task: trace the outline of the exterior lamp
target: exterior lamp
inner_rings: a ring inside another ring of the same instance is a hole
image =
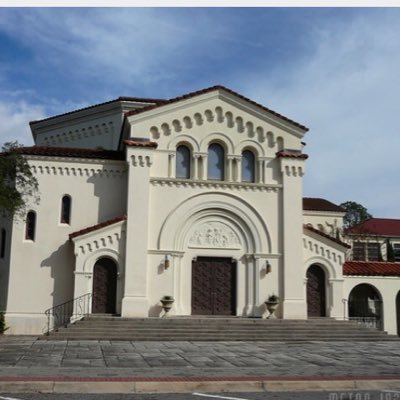
[[[170,255],[166,254],[165,256],[164,263],[164,268],[167,269],[169,268],[170,264]]]
[[[266,274],[267,274],[271,272],[271,265],[267,259],[266,264],[266,270],[265,268]]]

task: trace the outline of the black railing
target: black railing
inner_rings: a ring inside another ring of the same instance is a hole
[[[73,322],[86,316],[90,313],[91,306],[92,294],[88,293],[71,300],[53,307],[45,311],[45,315],[47,316],[47,335],[51,331],[67,325],[68,323]]]
[[[373,328],[375,329],[382,330],[383,328],[381,319],[377,317],[349,317],[348,319],[351,321],[355,321],[359,324],[365,326],[369,328]]]
[[[382,301],[375,299],[361,299],[353,300],[350,302],[346,299],[342,299],[344,306],[344,319],[357,322],[358,323],[369,328],[375,328],[373,329],[383,330],[382,313]]]

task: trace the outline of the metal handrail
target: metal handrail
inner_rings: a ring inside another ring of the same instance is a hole
[[[370,328],[381,330],[383,329],[383,324],[382,319],[380,311],[378,315],[373,314],[370,310],[366,310],[365,307],[360,307],[359,311],[357,315],[350,316],[349,308],[349,301],[343,297],[342,301],[344,306],[343,320],[354,321],[363,326]],[[380,307],[382,303],[380,300],[374,300],[374,303]],[[366,304],[364,300],[360,301],[353,301],[352,304],[357,303],[361,303],[361,305]]]
[[[91,305],[92,293],[88,293],[68,301],[55,306],[45,311],[45,315],[47,316],[47,335],[53,330],[55,330],[61,326],[65,326],[69,323],[73,322],[86,316],[90,313]]]

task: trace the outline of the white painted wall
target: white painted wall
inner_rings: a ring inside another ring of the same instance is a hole
[[[35,242],[25,240],[25,222],[20,220],[14,220],[10,262],[9,287],[6,307],[7,311],[6,318],[10,329],[6,333],[40,333],[44,328],[44,310],[74,298],[74,274],[75,258],[72,244],[68,235],[73,232],[126,213],[126,168],[124,162],[109,161],[30,157],[29,162],[38,181],[41,199],[39,204],[28,204],[27,210],[35,210],[37,217]],[[72,197],[71,225],[60,224],[61,199],[66,193]]]
[[[148,103],[136,101],[128,101],[116,100],[110,102],[87,108],[40,121],[31,125],[32,134],[36,145],[58,147],[91,148],[102,148],[112,150],[117,150],[119,146],[121,138],[121,129],[124,119],[124,112],[134,110],[153,103]]]
[[[131,284],[140,285],[126,295],[122,309],[123,316],[159,315],[159,300],[163,295],[172,294],[177,299],[171,314],[191,314],[191,277],[192,259],[199,256],[234,257],[237,261],[237,315],[261,315],[265,310],[263,302],[272,292],[286,298],[285,318],[305,318],[305,302],[302,280],[284,280],[285,274],[293,274],[302,264],[303,251],[300,238],[302,234],[302,178],[304,171],[304,160],[276,159],[275,153],[285,147],[301,151],[301,138],[304,132],[279,119],[266,116],[246,103],[212,93],[128,117],[126,136],[146,138],[158,142],[157,150],[128,149],[130,184],[129,198],[134,200],[128,211],[127,240],[131,244],[127,250],[126,276],[132,275]],[[221,246],[194,246],[189,242],[193,234],[207,224],[225,229],[240,238],[238,249]],[[209,144],[217,141],[224,147],[226,156],[226,176],[223,182],[207,181],[207,152]],[[175,179],[175,151],[178,144],[185,144],[192,150],[192,180]],[[246,148],[252,149],[256,156],[256,183],[243,183],[240,178],[241,151]],[[152,157],[151,166],[133,164],[130,157],[138,157],[142,152]],[[163,269],[163,260],[167,254],[173,258],[169,270]],[[145,262],[140,250],[147,244],[149,254]],[[266,276],[265,267],[267,259],[272,266],[272,272]],[[281,256],[285,247],[286,257]],[[285,307],[278,311],[283,315]]]
[[[306,318],[306,270],[315,262],[326,271],[327,315],[337,318],[343,318],[343,299],[357,282],[365,282],[371,279],[343,277],[341,272],[346,253],[342,246],[302,228],[305,222],[317,227],[342,227],[340,213],[302,211],[302,179],[305,172],[304,160],[293,158],[276,158],[276,152],[283,149],[301,150],[304,131],[284,120],[227,93],[211,92],[128,117],[123,133],[125,137],[144,138],[157,142],[158,148],[127,146],[126,162],[40,157],[28,157],[41,191],[41,204],[28,206],[37,212],[37,233],[35,242],[24,241],[24,223],[20,221],[7,228],[12,232],[11,257],[0,261],[0,305],[7,310],[7,322],[12,328],[6,333],[41,333],[45,328],[44,309],[91,291],[93,266],[100,257],[109,256],[117,262],[119,275],[117,309],[124,316],[159,316],[161,311],[159,300],[163,295],[172,295],[177,299],[170,314],[184,315],[191,314],[191,289],[192,259],[203,256],[235,258],[237,265],[237,315],[258,316],[265,314],[264,300],[271,294],[278,294],[282,300],[277,315],[286,318]],[[35,128],[37,143],[58,146],[117,148],[122,114],[116,109],[106,106],[39,123]],[[213,141],[222,144],[226,152],[226,177],[223,182],[207,180],[207,148]],[[393,332],[393,302],[397,279],[373,278],[385,301],[385,328]],[[175,151],[178,144],[186,144],[192,151],[191,180],[175,179]],[[256,183],[241,182],[241,152],[251,148],[256,156]],[[70,233],[116,217],[127,213],[126,220],[68,240]],[[61,199],[64,194],[72,196],[72,217],[70,225],[59,224]],[[217,229],[229,240],[206,243],[198,239],[208,228]],[[82,131],[95,133],[96,124],[103,127],[102,134],[85,136]],[[164,261],[167,254],[171,259],[170,267],[165,269]],[[271,266],[271,273],[266,273],[267,261]]]

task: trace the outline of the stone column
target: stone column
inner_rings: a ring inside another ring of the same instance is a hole
[[[263,183],[263,172],[264,160],[258,159],[257,162],[257,174],[256,181],[259,183]]]
[[[198,178],[202,180],[207,180],[208,178],[208,155],[207,153],[203,153],[199,156],[201,156],[202,162],[202,167],[201,176]]]
[[[241,166],[242,158],[241,156],[236,156],[235,159],[236,166],[236,170],[235,181],[237,182],[241,182],[242,176],[242,170]]]
[[[255,260],[253,254],[247,254],[246,257],[246,295],[245,310],[245,314],[252,317],[254,310],[254,278]]]
[[[346,316],[344,316],[343,295],[343,287],[344,279],[329,279],[328,291],[328,296],[326,296],[329,300],[329,315],[327,316],[338,319],[342,319]]]
[[[200,179],[199,178],[199,164],[200,154],[196,153],[194,153],[193,156],[193,173],[192,178],[196,180]]]
[[[230,155],[229,154],[226,158],[227,162],[226,174],[225,179],[227,182],[231,182],[233,179],[233,162],[234,156]]]
[[[154,148],[138,146],[127,146],[127,160],[129,164],[128,180],[127,209],[126,242],[125,275],[124,296],[122,302],[122,317],[143,317],[148,316],[148,308],[149,310],[147,279],[148,243],[149,200],[150,182],[149,184],[150,170]]]
[[[254,263],[255,261],[254,269],[254,273],[253,292],[254,296],[253,305],[253,316],[256,316],[259,304],[260,290],[260,271],[262,264],[265,260],[263,259],[258,255],[254,255]]]
[[[302,244],[303,228],[302,197],[303,197],[302,186],[302,178],[304,171],[304,159],[300,158],[284,157],[280,158],[282,178],[281,207],[281,251],[283,255],[283,292],[281,296],[283,300],[283,318],[294,319],[306,319],[306,302],[304,290],[304,284],[302,276],[303,272],[303,248]]]
[[[176,173],[175,156],[175,152],[173,153],[169,153],[168,156],[168,177],[170,178],[174,178],[176,177]]]

